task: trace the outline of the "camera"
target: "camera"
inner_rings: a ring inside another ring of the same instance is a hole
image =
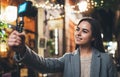
[[[18,16],[22,17],[21,16],[35,17],[37,13],[37,8],[34,6],[32,6],[32,2],[30,1],[26,1],[22,3],[18,6]]]
[[[24,16],[31,17],[35,17],[37,14],[37,8],[33,6],[32,7],[32,2],[30,1],[26,1],[22,3],[18,6],[18,15],[16,23],[17,23],[16,29],[18,32],[22,32],[23,31],[24,23]],[[18,21],[18,19],[19,19],[19,20]]]

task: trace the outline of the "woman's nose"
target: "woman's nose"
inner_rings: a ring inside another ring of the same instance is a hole
[[[80,36],[81,36],[81,31],[79,31],[81,30],[77,31],[77,35]]]

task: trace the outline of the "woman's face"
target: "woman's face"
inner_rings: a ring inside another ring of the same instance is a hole
[[[86,21],[82,21],[76,28],[75,33],[75,43],[79,45],[90,45],[91,41],[95,39],[92,37],[92,34],[91,25],[89,24],[90,23]]]

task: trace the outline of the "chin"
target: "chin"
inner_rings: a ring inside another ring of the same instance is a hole
[[[79,42],[75,43],[78,45],[82,45],[82,43],[77,43]]]
[[[85,43],[76,42],[77,45],[85,45]]]

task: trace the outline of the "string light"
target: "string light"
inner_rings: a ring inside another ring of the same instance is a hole
[[[97,1],[91,0],[82,0],[75,5],[70,5],[71,9],[73,9],[73,12],[76,13],[80,13],[88,11],[90,8],[98,7],[103,6],[104,2],[104,0],[101,0],[99,4],[98,3]],[[77,7],[80,9],[75,9]]]
[[[32,0],[33,4],[33,6],[37,7],[38,8],[42,8],[48,11],[48,10],[59,11],[61,12],[61,9],[63,12],[64,5],[60,4],[57,4],[53,2],[51,2],[48,0],[47,0],[44,2],[37,2],[34,0]],[[48,20],[59,19],[64,17],[65,16],[61,14],[56,17],[52,16],[51,15],[48,19]]]
[[[50,9],[61,9],[65,6],[64,5],[49,3],[51,2],[47,0],[46,2],[42,3],[38,3],[34,2],[34,6],[38,7],[37,8]]]
[[[89,9],[87,8],[88,4],[87,1],[82,1],[77,4],[80,11],[81,12],[87,11]]]

